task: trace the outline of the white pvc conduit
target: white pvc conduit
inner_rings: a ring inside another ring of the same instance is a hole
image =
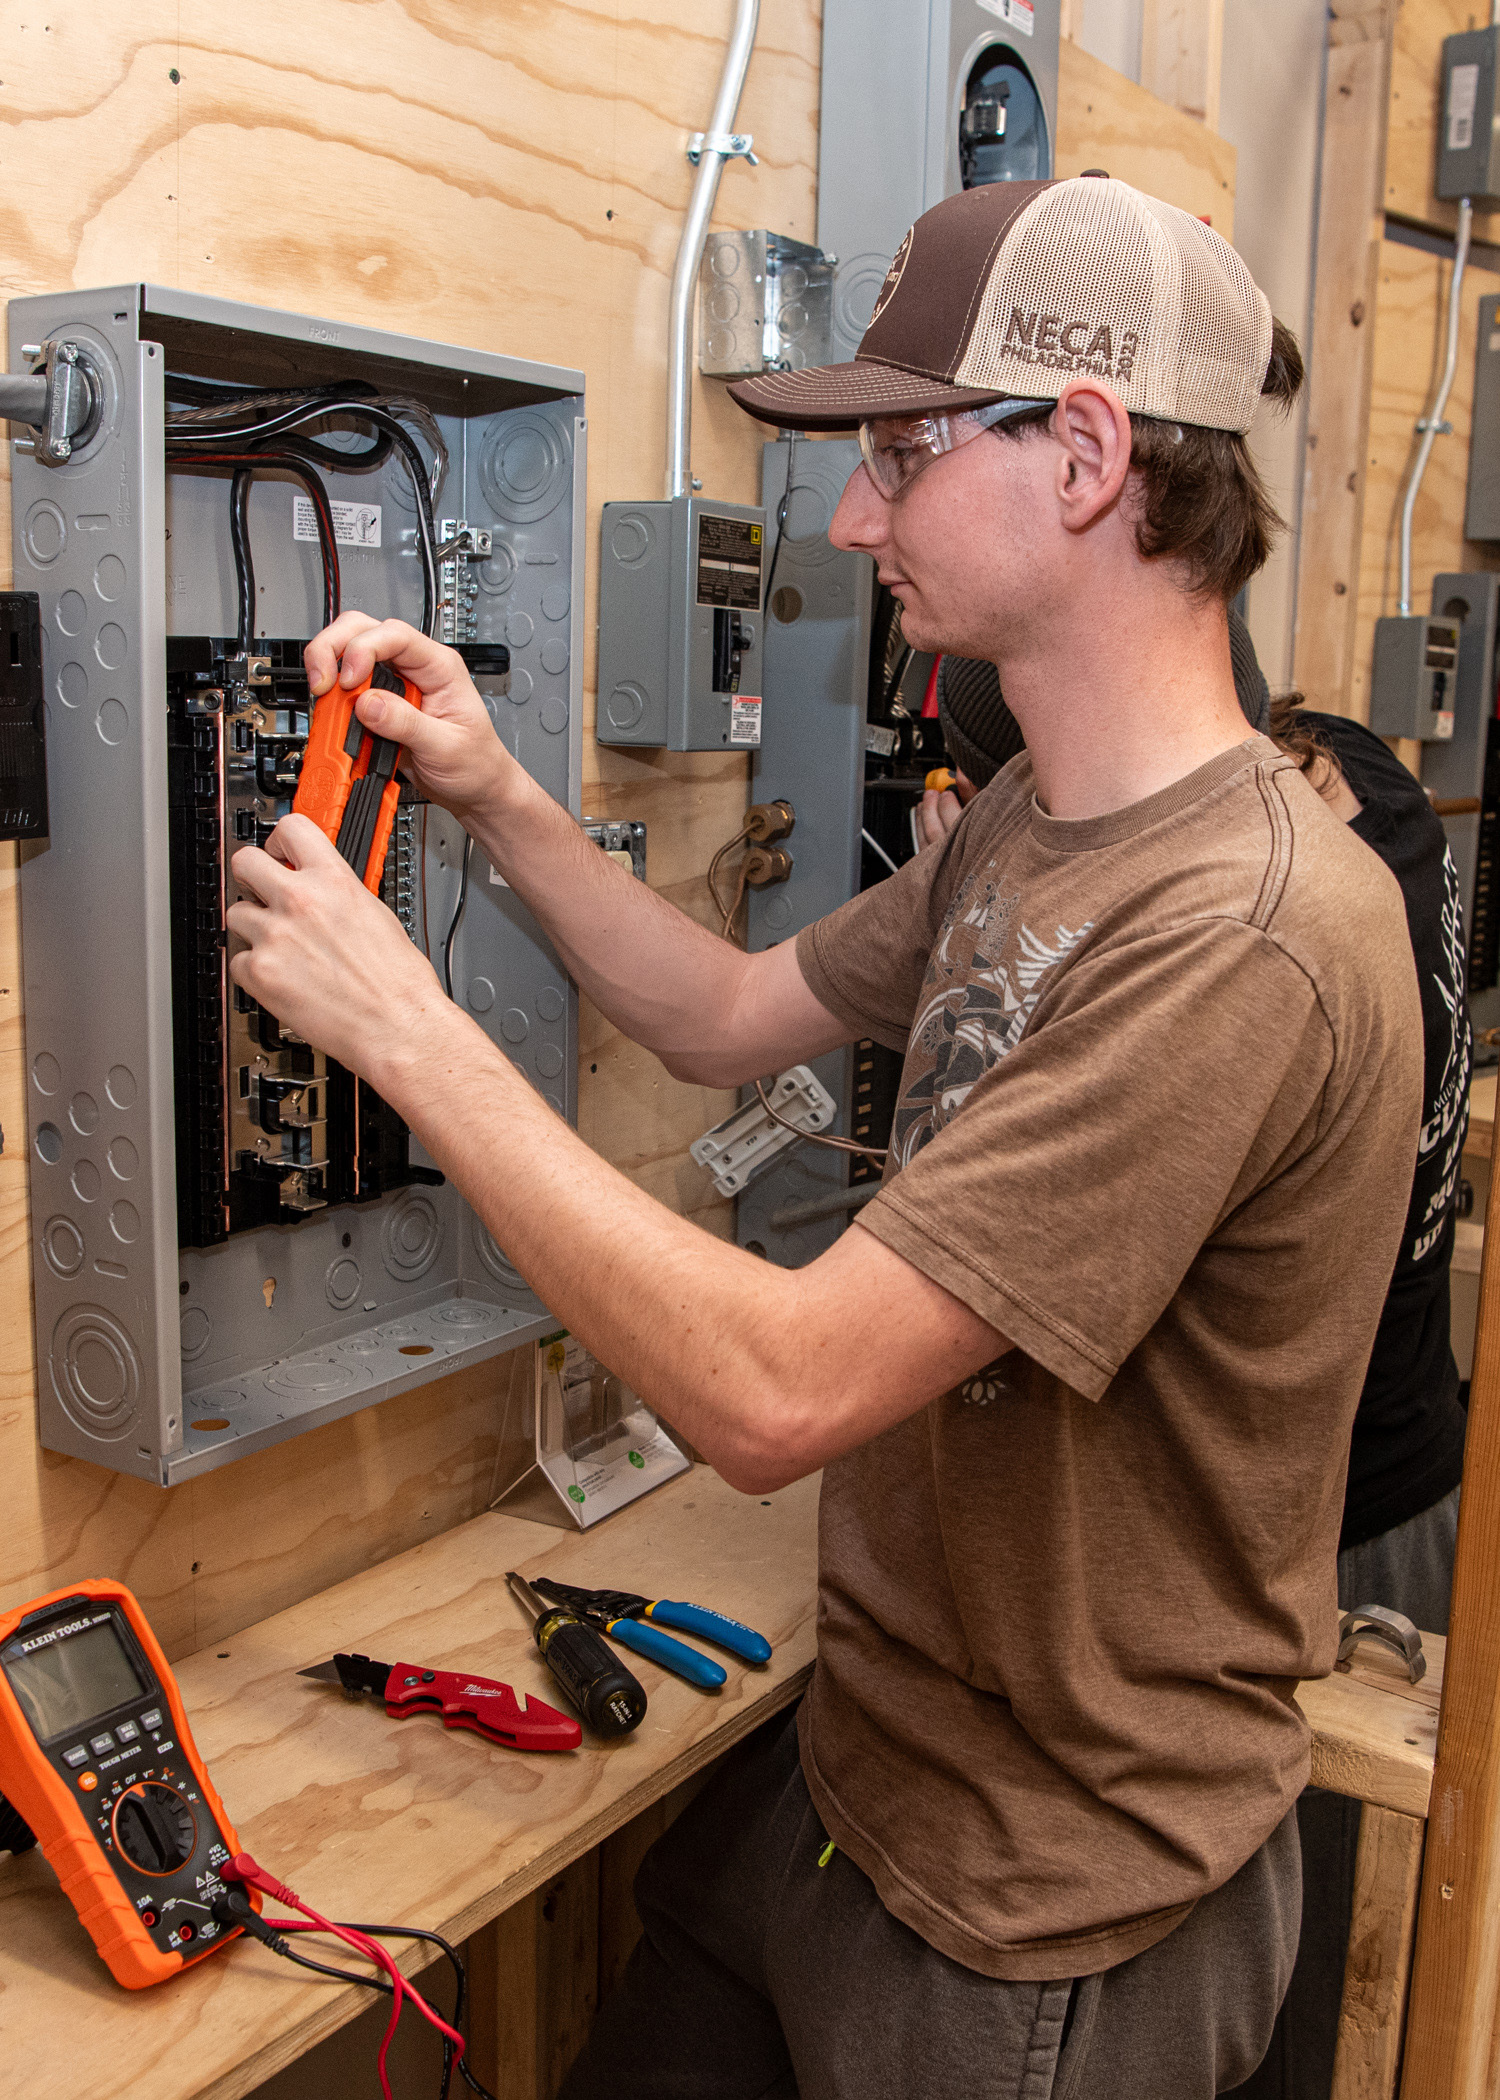
[[[671,290],[669,349],[666,495],[669,499],[690,492],[691,398],[694,298],[706,235],[725,159],[740,157],[752,158],[749,140],[733,135],[733,126],[755,40],[760,0],[738,0],[737,15],[727,50],[709,131],[702,139],[694,189],[680,238]]]
[[[1455,257],[1449,296],[1445,363],[1436,396],[1429,413],[1416,425],[1420,440],[1403,501],[1400,531],[1400,581],[1398,616],[1407,616],[1411,613],[1413,515],[1417,495],[1435,439],[1444,427],[1443,415],[1456,372],[1462,286],[1470,242],[1472,219],[1472,201],[1465,197],[1460,204],[1456,234]]]

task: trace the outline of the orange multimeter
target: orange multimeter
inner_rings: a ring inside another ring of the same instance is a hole
[[[141,1988],[175,1975],[239,1933],[216,1922],[211,1906],[225,1891],[220,1871],[241,1847],[192,1739],[173,1673],[135,1598],[122,1583],[86,1579],[0,1616],[0,1849],[22,1852],[37,1842],[115,1979],[127,1988]]]
[[[358,699],[372,688],[393,692],[420,710],[423,698],[417,688],[383,663],[377,663],[368,679],[349,691],[336,685],[314,702],[313,716],[292,809],[313,818],[371,892],[378,894],[400,792],[396,771],[402,753],[399,744],[366,731],[353,711]]]

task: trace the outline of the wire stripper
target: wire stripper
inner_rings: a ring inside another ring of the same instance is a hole
[[[422,698],[418,688],[382,663],[376,663],[369,677],[352,690],[336,686],[315,701],[311,730],[293,803],[294,812],[311,817],[372,893],[378,893],[400,793],[397,769],[402,754],[399,744],[366,731],[354,712],[356,701],[372,688],[395,693],[420,710]]]

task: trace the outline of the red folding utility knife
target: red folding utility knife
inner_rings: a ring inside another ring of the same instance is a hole
[[[420,1711],[439,1714],[446,1728],[471,1730],[491,1742],[523,1750],[554,1751],[575,1749],[582,1742],[579,1723],[532,1695],[519,1696],[510,1685],[483,1677],[428,1669],[405,1663],[389,1665],[358,1654],[341,1654],[300,1672],[301,1676],[339,1685],[350,1697],[371,1693],[383,1699],[388,1715],[402,1719]]]

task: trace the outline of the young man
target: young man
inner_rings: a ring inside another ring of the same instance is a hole
[[[1443,827],[1417,781],[1366,726],[1344,717],[1304,710],[1297,695],[1273,705],[1247,629],[1231,607],[1229,625],[1236,688],[1243,713],[1290,753],[1326,802],[1381,859],[1399,882],[1420,987],[1424,1029],[1422,1134],[1404,1230],[1355,1414],[1339,1541],[1338,1590],[1340,1610],[1374,1603],[1396,1608],[1424,1630],[1447,1633],[1466,1420],[1449,1332],[1449,1282],[1472,1056],[1458,879]],[[1332,2087],[1361,1813],[1359,1801],[1310,1788],[1297,1803],[1304,1890],[1298,1958],[1266,2057],[1235,2100],[1327,2100]],[[938,673],[939,709],[947,751],[961,768],[957,789],[925,794],[918,825],[924,847],[942,843],[968,801],[1025,747],[991,664],[944,656]]]
[[[409,746],[412,771],[535,911],[588,996],[679,1076],[729,1086],[869,1033],[908,1052],[885,1189],[829,1251],[801,1272],[780,1272],[668,1214],[587,1151],[440,991],[427,964],[311,825],[293,818],[236,858],[235,979],[393,1102],[551,1308],[747,1491],[823,1467],[818,1667],[796,1730],[770,1730],[673,1826],[638,1885],[648,1938],[568,2085],[570,2094],[1198,2098],[1243,2078],[1263,2051],[1296,1945],[1299,1868],[1290,1808],[1308,1773],[1308,1733],[1290,1693],[1334,1659],[1333,1556],[1350,1422],[1410,1189],[1420,1099],[1421,1019],[1397,886],[1270,743],[1246,733],[1231,675],[1224,602],[1264,555],[1269,511],[1242,444],[1263,388],[1294,389],[1298,360],[1236,256],[1197,220],[1104,179],[972,190],[925,215],[903,244],[856,362],[737,388],[756,414],[811,429],[859,426],[865,453],[833,520],[836,540],[874,555],[913,642],[995,661],[1031,756],[972,804],[946,843],[787,945],[751,957],[702,932],[603,858],[503,752],[456,657],[398,625],[347,614],[307,650],[315,690],[389,659],[424,690],[424,712],[371,693],[360,717]]]

